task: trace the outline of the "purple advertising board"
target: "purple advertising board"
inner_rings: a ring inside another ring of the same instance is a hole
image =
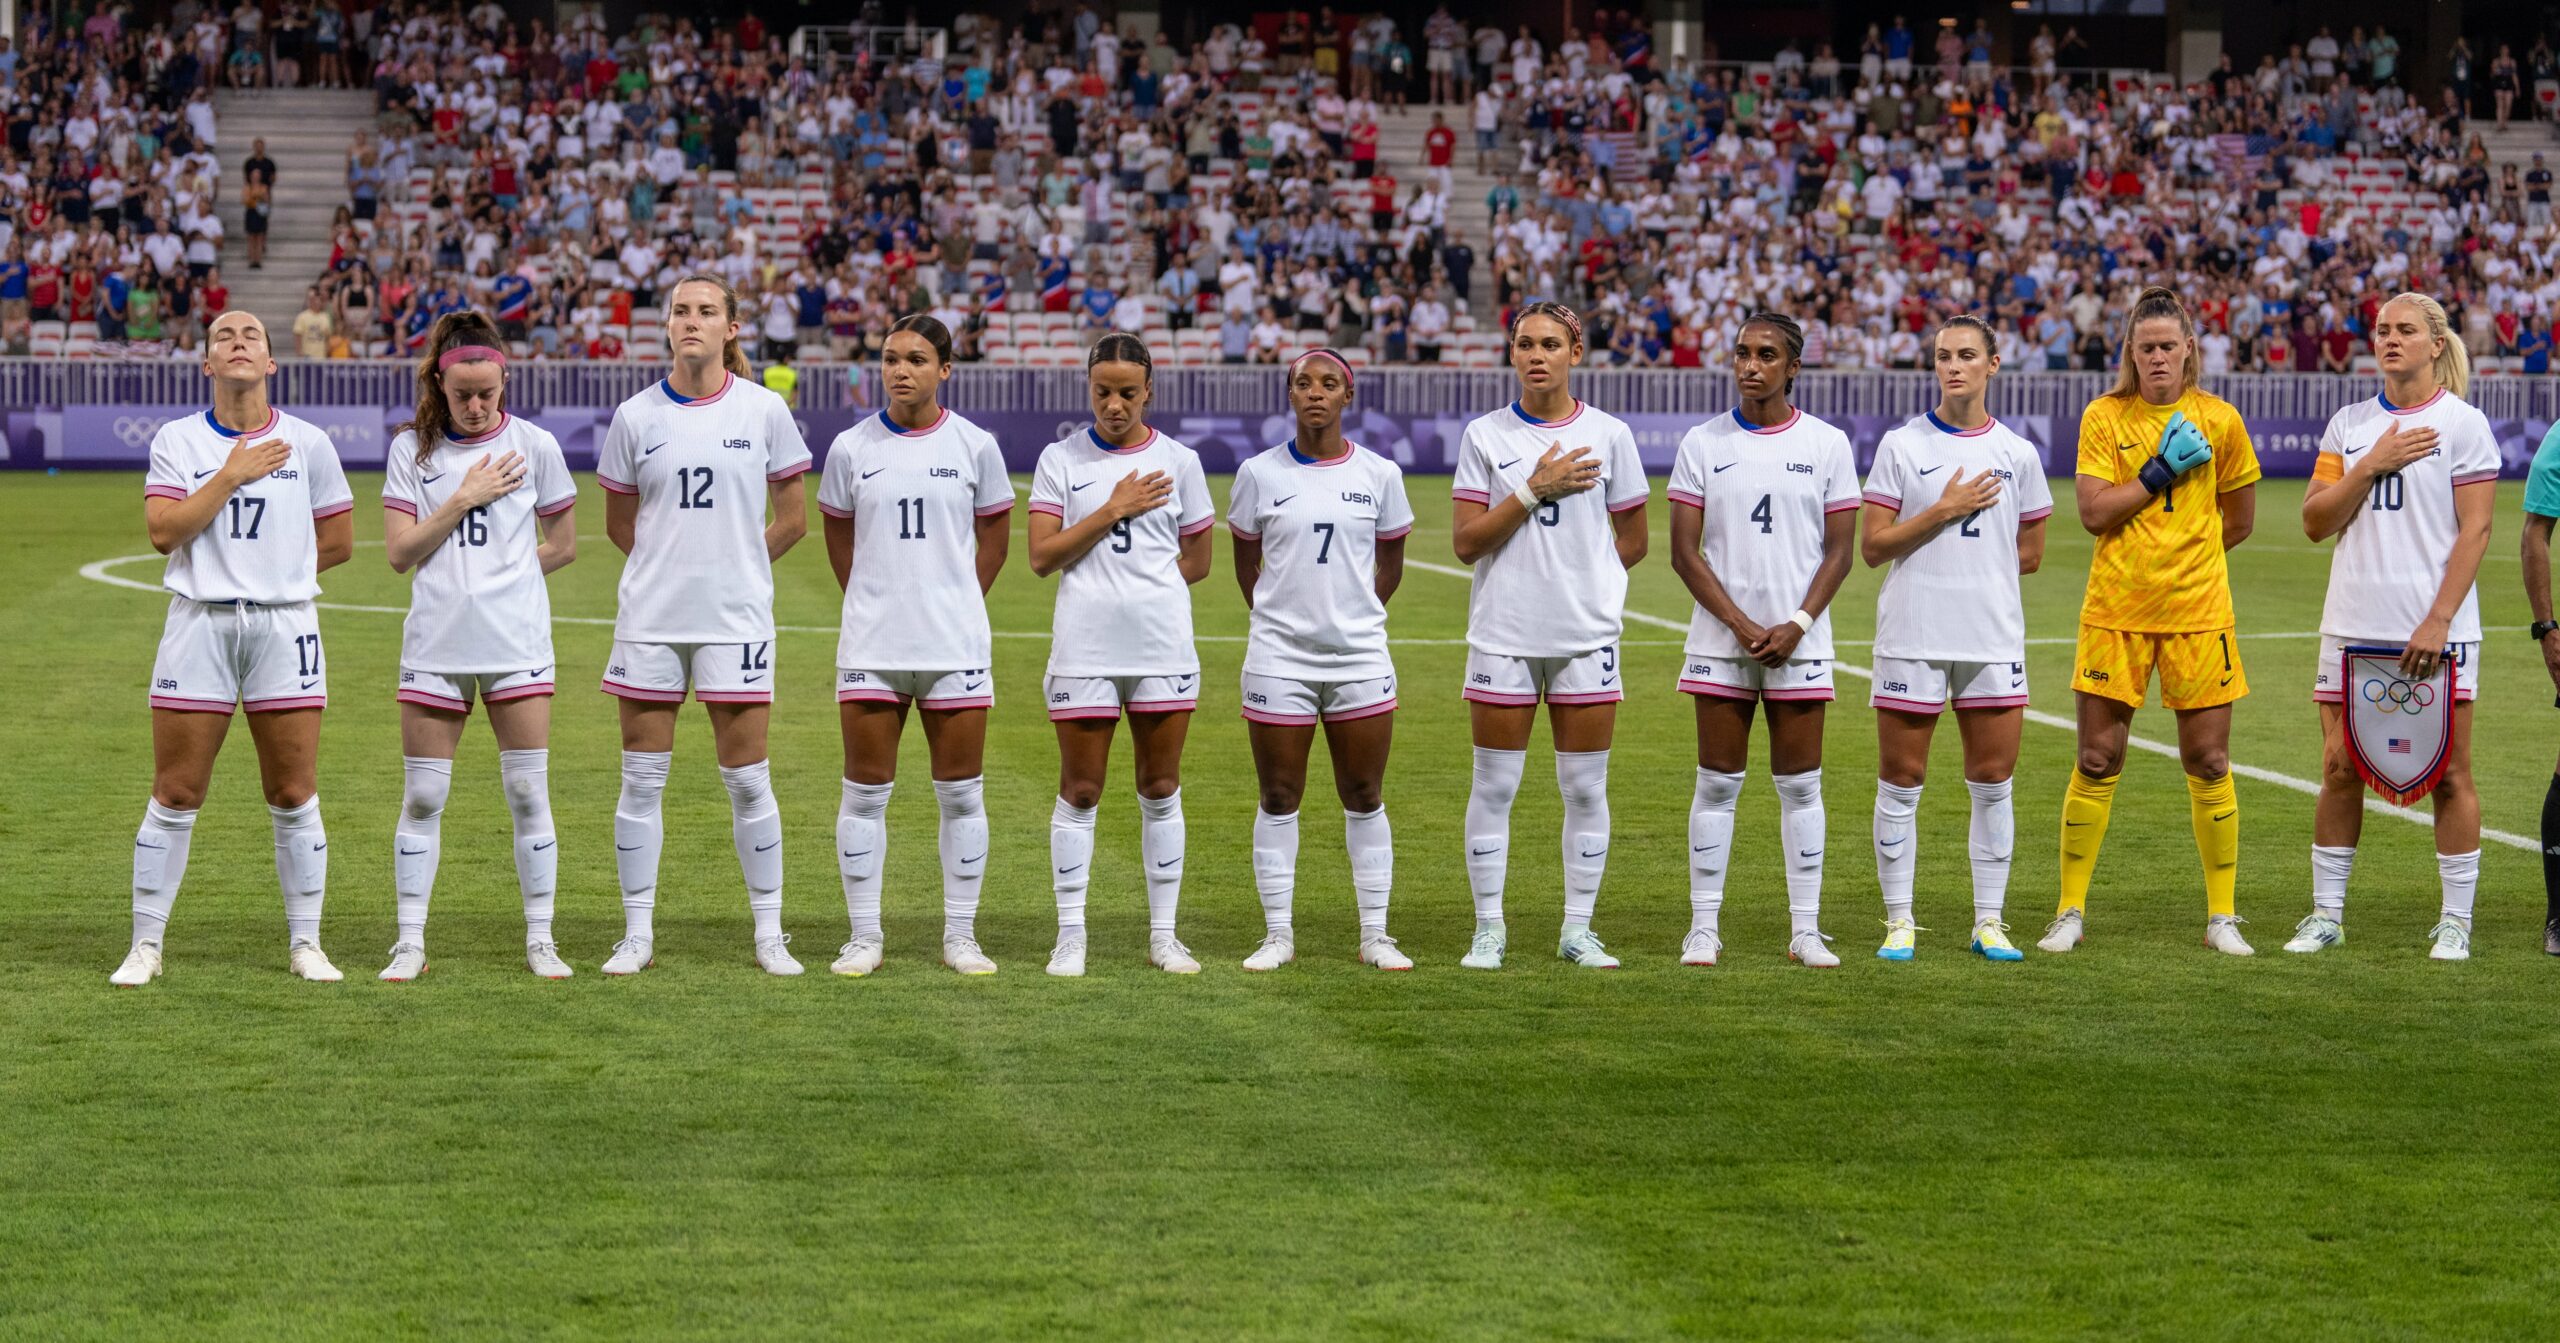
[[[10,409],[5,426],[9,466],[140,470],[147,462],[150,441],[164,422],[201,412],[201,405],[79,406]],[[1345,424],[1351,439],[1399,462],[1409,473],[1440,474],[1450,472],[1468,417],[1369,410],[1355,405]],[[1292,424],[1284,411],[1259,414],[1159,414],[1152,421],[1159,430],[1195,448],[1210,473],[1230,473],[1239,461],[1289,438]],[[289,410],[329,432],[349,469],[378,469],[409,408],[356,405],[297,405]],[[1028,473],[1046,445],[1082,430],[1088,422],[1081,414],[1036,411],[994,411],[969,415],[1002,443],[1010,469]],[[2325,421],[2269,417],[2251,423],[2251,435],[2266,476],[2309,477]],[[526,417],[556,435],[573,469],[592,470],[612,407],[556,406]],[[2077,418],[2063,415],[2028,415],[2003,421],[2041,448],[2049,475],[2060,477],[2075,473]],[[1689,415],[1625,415],[1648,473],[1666,475],[1682,438],[1698,420]],[[2550,424],[2537,420],[2493,420],[2507,478],[2522,478]],[[835,437],[872,411],[846,408],[805,411],[798,416],[804,436],[821,461]],[[1860,472],[1867,469],[1882,435],[1905,420],[1902,416],[1854,415],[1835,419],[1855,444]]]

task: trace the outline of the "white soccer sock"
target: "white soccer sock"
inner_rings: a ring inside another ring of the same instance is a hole
[[[525,915],[528,944],[551,941],[557,878],[557,842],[547,791],[547,749],[502,750],[498,756],[503,793],[512,819],[515,864]]]
[[[441,816],[449,795],[453,761],[439,758],[403,757],[404,796],[395,830],[395,890],[397,941],[423,946],[424,930],[440,857]]]
[[[1142,859],[1146,864],[1146,883],[1150,936],[1174,934],[1184,868],[1186,829],[1179,789],[1163,798],[1138,797],[1142,818]]]
[[[1886,919],[1911,919],[1913,914],[1916,861],[1914,825],[1921,787],[1901,787],[1879,778],[1872,820],[1872,836]]]
[[[161,942],[185,872],[197,811],[168,808],[154,800],[146,803],[146,814],[135,839],[132,896],[133,942]]]
[[[2445,917],[2457,920],[2467,929],[2471,922],[2480,864],[2480,851],[2476,849],[2465,854],[2437,854],[2442,892],[2442,912]]]
[[[626,938],[649,942],[653,937],[653,916],[663,834],[661,804],[671,765],[671,753],[624,751],[621,788],[613,818],[617,873],[626,920]]]
[[[1562,930],[1567,935],[1588,929],[1605,869],[1612,825],[1607,795],[1608,750],[1583,753],[1556,752],[1556,775],[1563,804],[1562,861],[1565,888]]]
[[[275,862],[284,901],[290,938],[310,939],[316,943],[319,936],[327,876],[326,836],[316,795],[293,809],[270,806],[275,852]]]
[[[1821,790],[1821,770],[1773,777],[1779,801],[1791,934],[1818,930],[1827,821]]]
[[[938,843],[944,878],[945,937],[974,937],[974,926],[989,849],[990,833],[983,807],[983,776],[974,776],[963,780],[935,781],[934,786],[940,813]]]
[[[720,774],[731,799],[733,842],[747,890],[748,902],[754,924],[754,936],[758,942],[783,935],[781,920],[783,876],[782,827],[777,804],[770,789],[769,762],[761,760],[739,767],[721,767]]]
[[[837,826],[837,853],[852,938],[882,939],[882,879],[886,849],[885,812],[893,790],[893,783],[863,784],[844,779]]]
[[[1690,898],[1693,930],[1717,933],[1738,803],[1745,775],[1697,769],[1689,828]]]
[[[1977,924],[2002,919],[2015,846],[2015,829],[2011,779],[1990,782],[1968,781],[1971,804],[1969,852],[1973,882],[1974,917]]]
[[[2355,846],[2322,846],[2315,844],[2312,849],[2312,897],[2315,913],[2343,925],[2344,908],[2356,853]]]
[[[1525,769],[1525,752],[1475,747],[1472,784],[1465,815],[1466,867],[1479,925],[1503,923],[1503,895],[1506,882],[1510,815]]]
[[[1077,808],[1061,796],[1053,804],[1050,839],[1053,888],[1060,932],[1080,931],[1084,928],[1098,813],[1098,808]]]
[[[1360,932],[1363,939],[1384,936],[1393,882],[1393,845],[1390,825],[1383,806],[1365,813],[1345,811],[1345,838],[1350,862]]]
[[[1257,890],[1269,934],[1290,935],[1292,927],[1295,864],[1299,845],[1298,812],[1275,815],[1257,809],[1252,835],[1253,861]]]

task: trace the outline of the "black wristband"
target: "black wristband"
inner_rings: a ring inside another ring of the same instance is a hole
[[[2538,642],[2547,637],[2554,629],[2560,629],[2560,621],[2550,620],[2538,620],[2531,623],[2530,627],[2531,637]]]
[[[2164,455],[2155,455],[2144,464],[2137,477],[2151,495],[2157,495],[2167,489],[2175,482],[2178,473],[2172,468]]]

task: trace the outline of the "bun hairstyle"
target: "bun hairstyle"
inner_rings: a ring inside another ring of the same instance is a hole
[[[441,379],[445,370],[458,364],[480,362],[505,363],[505,342],[492,321],[478,311],[466,310],[446,313],[432,325],[416,370],[417,400],[413,417],[393,432],[417,431],[417,461],[423,466],[438,446],[451,435],[453,416]]]
[[[2182,391],[2194,388],[2200,380],[2201,358],[2194,321],[2181,297],[2173,290],[2160,286],[2150,286],[2141,291],[2126,318],[2120,345],[2118,378],[2109,395],[2120,399],[2139,395],[2139,377],[2132,362],[2132,345],[2136,328],[2145,321],[2167,319],[2176,321],[2188,346],[2182,369]]]
[[[1801,325],[1789,315],[1762,309],[1746,316],[1737,332],[1754,324],[1765,324],[1778,331],[1787,348],[1789,363],[1800,363],[1805,343]],[[1783,394],[1791,394],[1794,378],[1789,376]]]
[[[1960,327],[1969,328],[1977,332],[1982,339],[1986,356],[1996,358],[1998,354],[1997,337],[1987,323],[1974,314],[1958,314],[1943,321],[1931,338],[1930,349],[1934,353],[1937,340],[1951,330]]]
[[[1088,353],[1087,368],[1089,372],[1103,362],[1122,362],[1138,364],[1145,371],[1148,383],[1152,384],[1152,357],[1146,345],[1138,336],[1123,332],[1104,334]]]
[[[1556,321],[1565,327],[1572,345],[1584,344],[1583,323],[1573,309],[1560,302],[1549,300],[1541,300],[1524,305],[1513,315],[1505,340],[1514,339],[1521,324],[1531,317],[1543,316]]]
[[[682,276],[668,291],[671,298],[675,290],[690,284],[707,284],[717,289],[723,300],[726,319],[733,324],[739,321],[739,305],[737,293],[724,279],[710,273],[696,272]],[[733,335],[724,344],[722,363],[728,372],[738,377],[752,379],[753,371],[739,339]]]
[[[889,334],[911,332],[920,336],[932,347],[939,363],[946,366],[953,362],[953,342],[950,332],[942,322],[927,313],[916,313],[900,318],[890,327]]]
[[[2428,295],[2412,291],[2393,296],[2383,306],[2406,303],[2420,312],[2429,336],[2442,344],[2432,361],[2434,374],[2440,385],[2457,397],[2466,396],[2470,373],[2467,350],[2459,336],[2451,332],[2448,318],[2439,302]]]

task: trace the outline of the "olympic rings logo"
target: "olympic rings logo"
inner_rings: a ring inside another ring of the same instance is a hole
[[[2367,678],[2361,689],[2362,696],[2369,703],[2415,716],[2431,706],[2435,696],[2433,684],[2394,677],[2387,681],[2380,678]]]
[[[112,431],[128,448],[139,448],[150,442],[167,420],[161,417],[135,416],[118,416],[113,423]]]

